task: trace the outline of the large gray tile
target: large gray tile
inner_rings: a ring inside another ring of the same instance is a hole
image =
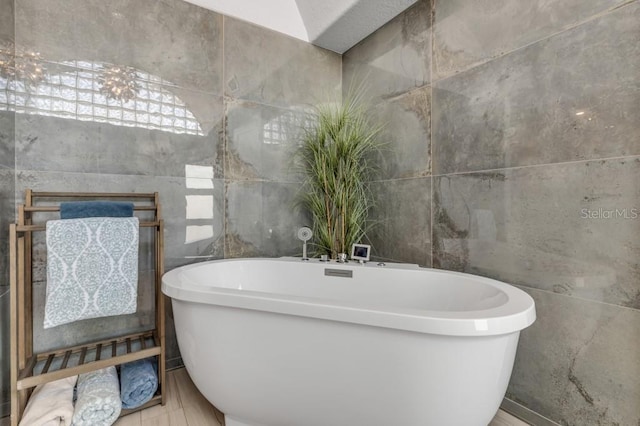
[[[497,2],[493,0],[468,1],[464,0],[449,0],[435,2],[434,19],[434,80],[465,70],[477,64],[550,36],[580,23],[609,9],[613,9],[629,1],[625,0],[542,0],[529,1],[509,0]]]
[[[152,74],[179,86],[200,90],[220,95],[222,74],[222,16],[218,14],[180,0],[118,0],[107,2],[95,0],[25,0],[16,3],[16,40],[18,44],[40,52],[44,58],[51,61],[82,60],[131,66]]]
[[[302,255],[302,244],[296,237],[298,228],[310,225],[304,214],[295,208],[296,199],[300,186],[296,184],[273,182],[233,181],[226,184],[226,221],[225,257],[255,257],[259,256],[272,257]]]
[[[180,352],[177,340],[172,303],[170,298],[165,298],[165,310],[166,314],[165,318],[166,324],[165,342],[166,348],[165,348],[167,364],[166,366],[168,369],[178,367],[175,364],[179,362],[179,366],[184,365],[182,361]]]
[[[463,74],[433,84],[433,140],[434,174],[448,173],[629,155],[640,154],[640,130],[634,113],[640,104],[640,56],[640,4],[635,2],[598,19],[490,62]]]
[[[221,159],[217,158],[223,122],[222,99],[216,96],[182,90],[194,100],[201,102],[198,114],[207,116],[208,129],[203,125],[204,135],[181,134],[168,131],[148,129],[144,123],[137,123],[135,127],[66,118],[46,117],[47,110],[38,111],[36,115],[16,114],[16,156],[18,169],[47,171],[166,176],[185,177],[185,166],[215,167],[216,177],[221,177]]]
[[[454,175],[434,178],[434,266],[476,273],[509,282],[592,300],[636,308],[640,308],[640,267],[638,261],[640,250],[640,210],[636,202],[640,197],[640,158],[554,165],[505,170],[500,172]]]
[[[351,86],[357,86],[362,79],[366,82],[367,92],[371,97],[384,96],[393,96],[424,85],[431,82],[431,2],[427,0],[419,0],[415,5],[411,7],[345,53],[343,57],[343,89],[346,94]]]
[[[9,302],[9,240],[8,236],[9,232],[9,223],[14,222],[14,195],[15,187],[14,176],[14,169],[0,168],[0,416],[9,413],[3,413],[1,409],[3,404],[10,400],[10,356],[9,352],[10,344],[10,332],[9,325],[10,321]]]
[[[10,326],[10,295],[8,286],[0,286],[0,405],[10,400]],[[7,414],[0,411],[0,416]]]
[[[400,262],[415,263],[426,267],[431,267],[431,177],[423,178],[381,181],[372,183],[371,188],[376,203],[372,213],[372,219],[375,225],[369,235],[373,246],[372,253],[377,259]]]
[[[225,94],[234,98],[287,107],[297,105],[312,104],[340,98],[341,78],[341,58],[338,54],[254,25],[233,18],[225,17],[224,63],[225,69]]]
[[[394,98],[380,101],[372,110],[374,119],[384,126],[379,136],[380,140],[383,144],[377,164],[379,168],[376,174],[378,179],[385,179],[419,177],[430,175],[431,171],[431,131],[430,127],[431,111],[431,90],[429,86],[425,86]]]
[[[5,168],[15,168],[15,113],[10,111],[2,111],[2,104],[0,104],[0,169]]]
[[[536,300],[537,322],[522,332],[513,372],[507,393],[508,397],[563,425],[579,426],[586,425],[636,425],[640,416],[640,389],[637,385],[638,372],[640,372],[640,350],[637,337],[640,332],[640,311],[582,300],[528,288],[522,288]]]
[[[14,15],[14,6],[15,0],[0,0],[0,41],[13,41],[15,36]]]
[[[302,134],[306,116],[305,111],[279,108],[257,103],[237,100],[231,100],[226,103],[226,123],[225,178],[230,180],[259,179],[282,181],[292,181],[300,180],[294,165],[294,157]]]
[[[15,173],[13,169],[6,169],[0,168],[0,287],[9,284],[9,224],[15,222],[15,204],[14,200],[15,184]]]

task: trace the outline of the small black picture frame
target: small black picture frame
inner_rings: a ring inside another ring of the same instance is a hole
[[[364,244],[353,244],[351,252],[351,259],[365,262],[370,260],[371,246]]]

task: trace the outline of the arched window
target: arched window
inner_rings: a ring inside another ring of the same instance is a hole
[[[127,101],[108,98],[101,90],[104,85],[104,72],[114,66],[112,64],[84,61],[64,61],[55,63],[46,62],[47,71],[44,79],[36,83],[25,83],[25,79],[11,80],[0,74],[0,109],[12,111],[19,113],[40,115],[85,121],[107,123],[115,125],[159,130],[178,134],[205,135],[198,121],[182,100],[166,88],[171,84],[154,75],[138,70],[132,70],[135,79],[136,93],[135,98]]]

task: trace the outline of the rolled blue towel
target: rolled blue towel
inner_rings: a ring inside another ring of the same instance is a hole
[[[79,375],[77,385],[77,397],[72,420],[72,426],[110,426],[117,420],[120,414],[122,406],[120,396],[116,368],[112,366],[101,370],[97,370],[89,373]]]
[[[60,204],[60,218],[63,219],[85,218],[92,217],[133,217],[134,206],[133,203],[127,202],[92,201],[82,202],[64,202]]]
[[[158,388],[158,379],[156,369],[156,364],[153,359],[148,358],[121,365],[120,374],[121,396],[123,408],[130,409],[136,408],[143,405],[150,400],[151,400]]]

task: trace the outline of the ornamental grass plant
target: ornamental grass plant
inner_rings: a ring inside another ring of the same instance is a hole
[[[381,145],[378,138],[382,127],[370,122],[368,109],[364,103],[361,95],[351,93],[341,104],[333,103],[320,105],[315,108],[309,121],[314,124],[304,131],[299,151],[299,158],[304,178],[304,183],[299,200],[302,207],[311,217],[313,234],[312,246],[316,255],[327,254],[332,259],[336,259],[339,253],[350,253],[352,244],[366,241],[366,235],[373,223],[368,217],[374,202],[369,187],[369,183],[376,168],[374,162]]]

